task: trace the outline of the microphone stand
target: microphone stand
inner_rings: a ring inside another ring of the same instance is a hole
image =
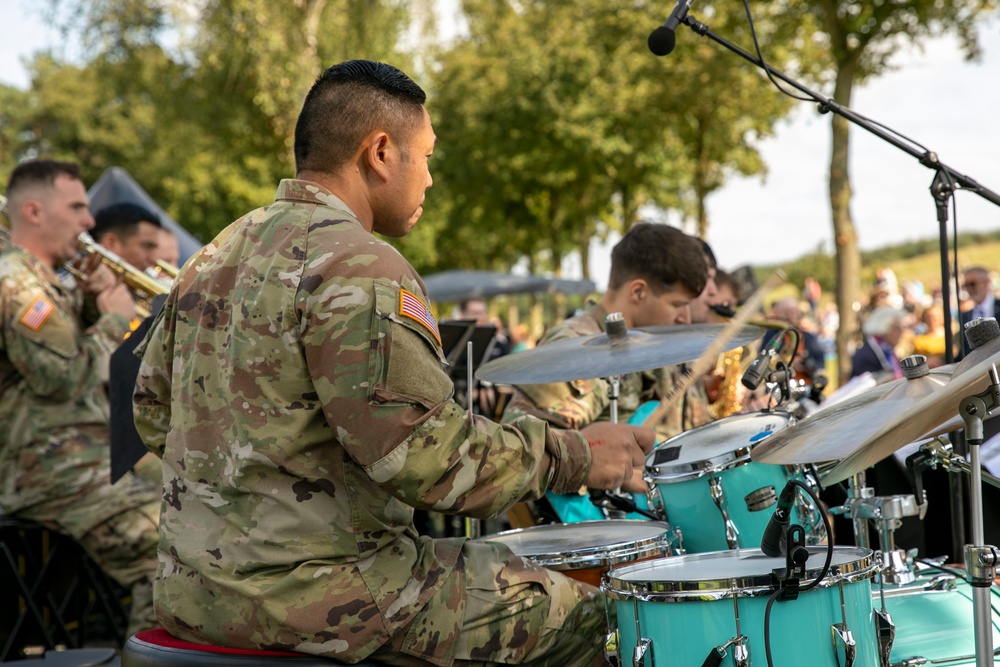
[[[935,175],[929,188],[935,203],[938,223],[945,339],[945,363],[954,362],[954,348],[949,286],[950,276],[948,261],[947,200],[956,189],[969,190],[1000,207],[1000,195],[967,176],[956,171],[941,162],[935,152],[920,150],[835,101],[816,92],[792,78],[766,64],[760,59],[711,31],[709,27],[687,13],[681,22],[699,35],[710,39],[808,96],[816,102],[821,113],[833,112],[917,159],[919,163],[933,170]],[[964,504],[964,492],[961,478],[949,476],[953,533],[953,553],[962,554],[965,539],[964,517],[962,511]]]

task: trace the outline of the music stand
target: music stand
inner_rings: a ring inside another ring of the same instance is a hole
[[[454,380],[466,380],[468,365],[468,357],[467,344],[471,341],[473,345],[472,356],[473,371],[489,359],[495,345],[497,329],[494,325],[477,326],[475,320],[451,320],[438,323],[442,339],[442,347],[449,366],[449,373]]]
[[[476,323],[475,319],[445,320],[439,323],[439,330],[441,337],[442,349],[450,369],[456,364],[460,356],[465,355],[468,340],[472,337]]]

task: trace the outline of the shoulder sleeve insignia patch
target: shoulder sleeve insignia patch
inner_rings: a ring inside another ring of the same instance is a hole
[[[32,302],[21,316],[19,322],[34,331],[38,331],[43,325],[54,310],[54,306],[47,301],[44,297],[38,296]]]
[[[404,289],[401,289],[399,299],[399,314],[415,321],[423,326],[432,333],[440,346],[441,338],[437,323],[431,312],[416,295]]]

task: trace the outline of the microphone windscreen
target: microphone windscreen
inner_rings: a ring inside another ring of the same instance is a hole
[[[648,39],[648,46],[651,52],[657,56],[664,56],[670,53],[674,49],[676,41],[675,31],[662,25],[652,32]]]

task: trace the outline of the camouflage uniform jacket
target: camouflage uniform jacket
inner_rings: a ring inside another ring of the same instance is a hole
[[[527,415],[537,416],[559,427],[579,429],[593,422],[610,419],[609,383],[604,379],[589,379],[560,383],[516,386],[514,394],[505,409],[503,421],[511,421]],[[640,406],[647,401],[660,400],[682,379],[682,366],[671,366],[658,369],[622,375],[620,379],[618,406],[619,423],[627,423]],[[674,405],[655,427],[659,439],[664,439],[711,421],[700,381],[688,389],[683,400]],[[604,325],[607,314],[600,305],[594,304],[582,313],[555,326],[540,341],[540,345],[573,338],[596,335],[604,331]]]
[[[143,356],[135,397],[135,422],[147,446],[163,458],[164,494],[156,601],[159,618],[170,632],[183,638],[240,647],[278,647],[353,661],[363,659],[421,614],[437,630],[407,638],[409,647],[437,664],[448,665],[464,614],[465,588],[448,606],[424,607],[438,589],[462,579],[455,570],[464,539],[436,540],[418,536],[412,525],[412,507],[483,517],[496,516],[523,498],[538,498],[549,486],[560,492],[579,487],[590,468],[590,453],[583,437],[529,418],[505,427],[478,417],[471,419],[452,399],[453,390],[422,281],[396,249],[367,232],[343,202],[316,183],[287,179],[279,185],[275,203],[238,219],[185,266],[138,354]]]
[[[65,497],[93,484],[97,479],[108,474],[108,449],[82,445],[82,441],[68,436],[77,426],[107,428],[109,410],[107,386],[110,353],[119,345],[128,329],[128,321],[120,315],[104,314],[85,330],[81,316],[84,300],[79,288],[66,286],[50,267],[19,247],[11,244],[0,255],[0,317],[3,321],[0,342],[0,506],[10,513],[55,496]],[[124,508],[107,507],[105,518]],[[93,516],[96,524],[105,517]]]

